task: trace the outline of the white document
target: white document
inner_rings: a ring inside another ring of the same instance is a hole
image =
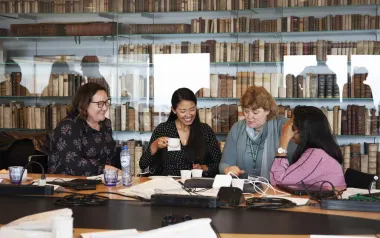
[[[0,238],[53,238],[51,232],[41,231],[29,231],[19,230],[15,230],[8,228],[4,228],[0,229]]]
[[[342,195],[342,199],[348,199],[349,197],[350,196],[358,194],[369,194],[369,193],[368,189],[363,189],[351,188],[347,188],[346,191],[344,191]],[[372,188],[371,193],[376,193],[380,192],[380,190],[377,190],[373,189]]]
[[[47,185],[53,186],[54,188],[54,190],[56,190],[62,187],[58,185],[46,184]],[[38,185],[38,181],[35,182],[34,181],[32,185],[36,185],[37,186]]]
[[[100,180],[104,181],[104,174],[101,174],[99,175],[87,177],[88,180]],[[122,177],[120,174],[118,177],[118,181],[120,182],[122,178]]]
[[[26,216],[22,218],[16,220],[1,227],[1,229],[6,228],[18,230],[25,230],[32,231],[30,230],[41,231],[51,231],[51,230],[53,226],[53,221],[54,217],[58,216],[65,217],[71,217],[72,215],[72,210],[67,208],[56,210]]]
[[[168,194],[185,195],[189,195],[189,193],[183,189],[181,184],[177,181],[172,178],[168,177],[162,177],[160,178],[156,178],[152,180],[133,186],[129,188],[118,190],[118,192],[128,194],[126,195],[138,196],[142,197],[146,199],[151,199],[152,194]],[[219,191],[219,188],[215,189],[211,189],[201,192],[196,192],[199,194],[205,196],[209,196],[216,197]]]
[[[109,231],[97,232],[85,233],[81,234],[81,237],[84,238],[108,238],[123,237],[127,236],[136,235],[138,234],[138,231],[135,229],[128,229],[126,230],[117,230]]]
[[[55,181],[60,182],[66,181],[64,182],[68,181],[71,181],[75,178],[67,178],[51,177],[46,177],[46,182],[51,182]]]
[[[197,219],[184,222],[173,225],[168,226],[140,233],[134,236],[123,236],[123,238],[131,237],[142,238],[179,238],[177,237],[186,238],[195,238],[193,237],[202,238],[216,238],[217,236],[210,224],[212,219],[206,218],[202,219]],[[121,236],[116,238],[122,238]]]

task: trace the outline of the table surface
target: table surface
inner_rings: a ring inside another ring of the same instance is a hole
[[[327,210],[323,210],[318,207],[304,206],[298,206],[298,207],[286,209],[281,209],[283,210],[297,212],[317,213],[319,214],[336,215],[347,216],[361,218],[380,220],[380,213],[370,212],[361,212],[347,211]],[[126,188],[120,184],[114,187],[108,187],[103,184],[97,185],[97,190],[87,190],[81,191],[78,193],[88,194],[96,192],[116,192],[121,189]],[[135,185],[149,180],[149,178],[141,177],[133,177],[133,185]],[[128,198],[116,195],[110,194],[102,194],[112,199],[129,200],[132,198]],[[54,175],[47,175],[47,177],[68,178],[84,178],[82,177],[76,176]],[[28,174],[28,177],[35,179],[41,178],[39,174]],[[56,194],[53,196],[60,197],[64,196],[68,194]],[[292,195],[292,197],[307,198],[307,196],[298,196]],[[259,196],[254,194],[253,196]]]
[[[304,206],[299,206],[295,208],[283,209],[282,210],[291,212],[304,213],[309,213],[327,215],[334,215],[355,218],[360,218],[376,220],[380,220],[380,213],[362,212],[343,211],[327,210],[322,210],[318,207]],[[264,235],[232,234],[223,233],[221,230],[222,237],[236,237],[240,238],[251,237],[309,237],[309,235],[296,234],[292,235]],[[118,185],[114,187],[108,187],[102,184],[98,185],[96,190],[87,190],[81,191],[78,193],[87,194],[98,192],[116,192],[124,187],[122,185]],[[97,229],[81,229],[75,228],[75,237],[79,237],[80,233],[98,231]],[[116,200],[129,200],[131,199],[113,194],[103,194],[111,199]],[[147,178],[139,178],[135,177],[133,180],[133,185],[135,185],[150,180]],[[47,177],[68,178],[84,178],[82,177],[74,176],[52,175],[47,175]],[[40,178],[40,174],[28,174],[28,178],[36,179]],[[62,193],[58,193],[52,196],[55,197],[62,197],[68,194]],[[6,180],[3,180],[3,184],[7,182]],[[297,197],[303,197],[301,196],[294,196]],[[379,227],[380,229],[380,222]],[[273,233],[276,234],[276,232]]]

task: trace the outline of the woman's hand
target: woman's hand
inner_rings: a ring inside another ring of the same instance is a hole
[[[230,166],[226,168],[225,167],[224,173],[227,174],[231,172],[232,173],[236,175],[237,176],[239,176],[245,173],[245,171],[240,169],[238,166]]]
[[[282,125],[282,130],[280,142],[280,147],[284,148],[285,150],[284,146],[288,147],[288,144],[295,134],[295,132],[293,130],[293,122],[292,120],[288,120],[287,122]]]
[[[208,170],[208,166],[207,165],[193,164],[193,169],[201,169],[205,172],[209,171]]]
[[[152,156],[153,155],[160,149],[167,148],[168,144],[168,137],[161,137],[157,139],[151,144],[150,148],[151,152]]]

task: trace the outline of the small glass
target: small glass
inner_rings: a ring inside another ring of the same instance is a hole
[[[10,181],[13,184],[21,184],[22,180],[22,178],[24,171],[24,167],[22,166],[11,166],[8,168]]]
[[[118,181],[118,171],[117,169],[113,169],[107,168],[108,169],[104,169],[104,184],[107,186],[116,186]]]

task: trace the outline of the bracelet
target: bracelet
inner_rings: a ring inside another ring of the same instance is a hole
[[[287,156],[275,156],[275,158],[287,158]]]

